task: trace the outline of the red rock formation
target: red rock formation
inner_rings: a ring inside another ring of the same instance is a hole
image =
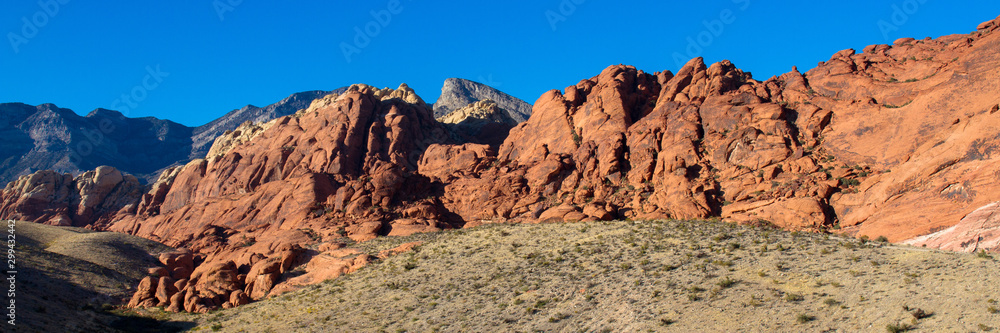
[[[336,239],[345,235],[360,241],[387,234],[397,235],[453,227],[437,212],[438,203],[421,189],[434,189],[428,179],[415,173],[423,151],[431,144],[447,142],[449,136],[443,126],[432,118],[431,111],[405,84],[396,90],[379,90],[359,84],[342,95],[328,97],[295,116],[279,118],[250,140],[219,151],[223,153],[208,160],[197,160],[175,170],[168,170],[143,198],[133,214],[123,213],[108,229],[138,235],[207,255],[204,265],[180,268],[191,273],[183,305],[177,304],[174,309],[202,311],[232,303],[232,292],[243,291],[251,300],[265,297],[296,261],[300,248],[321,240]]]
[[[891,45],[868,46],[861,55],[844,50],[806,75],[816,94],[811,100],[814,104],[835,111],[832,123],[824,134],[823,146],[846,165],[869,165],[874,172],[870,178],[851,191],[834,195],[831,200],[841,224],[849,231],[873,237],[884,235],[894,242],[923,235],[953,226],[973,210],[997,200],[1000,164],[994,148],[999,145],[996,106],[1000,100],[1000,57],[995,50],[1000,48],[1000,34],[996,33],[996,20],[980,25],[981,30],[968,34],[921,40],[901,39]]]
[[[353,86],[345,93],[317,100],[309,109],[274,121],[243,139],[229,139],[216,156],[166,172],[134,209],[123,209],[106,228],[189,248],[203,257],[205,264],[168,268],[174,289],[157,277],[143,284],[131,303],[143,305],[168,303],[171,311],[200,311],[239,304],[350,272],[371,260],[331,245],[314,252],[315,244],[338,244],[342,236],[361,242],[382,235],[399,235],[500,221],[517,222],[719,217],[732,222],[759,223],[763,220],[791,230],[833,230],[900,241],[958,225],[954,239],[985,234],[970,221],[992,221],[966,214],[998,200],[999,151],[1000,39],[996,20],[973,33],[866,47],[863,53],[845,49],[804,75],[796,70],[759,82],[727,61],[707,66],[696,57],[675,74],[665,72],[649,74],[629,66],[613,66],[562,91],[549,91],[537,100],[529,120],[513,128],[500,147],[455,142],[422,101],[405,85],[396,90]],[[3,208],[18,197],[31,191],[7,190]],[[293,279],[286,273],[297,268],[307,273]],[[951,246],[952,241],[927,242],[928,246]]]
[[[7,184],[6,188],[0,193],[0,216],[9,219],[15,219],[62,226],[89,226],[99,228],[114,217],[120,209],[134,209],[135,203],[144,189],[135,176],[124,174],[112,167],[102,166],[95,170],[86,172],[74,178],[68,174],[61,174],[51,171],[39,171],[30,175],[21,177],[15,181]]]
[[[966,252],[988,251],[1000,252],[1000,213],[1000,203],[995,202],[977,209],[966,216],[956,225],[944,230],[905,241],[905,243],[917,246],[923,246],[948,250]]]

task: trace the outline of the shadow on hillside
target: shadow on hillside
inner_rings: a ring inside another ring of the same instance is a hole
[[[16,325],[26,331],[53,332],[179,332],[193,328],[197,324],[185,321],[173,322],[113,311],[115,306],[126,302],[138,280],[123,273],[91,262],[46,250],[52,240],[41,233],[33,233],[31,229],[25,227],[17,239],[17,270],[15,277]],[[77,251],[86,251],[81,247]],[[2,274],[6,279],[9,274]],[[9,299],[4,296],[4,303]],[[130,244],[122,244],[127,248]]]
[[[189,322],[163,321],[152,318],[133,316],[116,316],[119,318],[112,322],[109,326],[114,329],[126,332],[151,333],[170,333],[187,331],[192,329],[198,325],[193,322]]]

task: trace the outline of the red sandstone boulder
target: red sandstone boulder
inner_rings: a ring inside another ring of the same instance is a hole
[[[383,259],[392,256],[411,251],[424,243],[421,241],[416,242],[411,242],[402,244],[392,249],[380,251],[377,258]]]
[[[154,306],[158,303],[155,298],[158,279],[154,277],[146,277],[141,280],[136,292],[127,305],[130,308],[149,307]]]
[[[0,194],[0,216],[10,219],[24,220],[54,225],[71,226],[103,225],[122,209],[128,210],[133,209],[143,189],[137,178],[131,175],[124,174],[112,167],[102,166],[94,170],[85,172],[76,177],[51,171],[40,171],[33,174],[21,177],[17,180],[8,184]]]

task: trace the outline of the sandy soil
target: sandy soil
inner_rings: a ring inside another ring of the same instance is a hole
[[[347,276],[243,307],[202,315],[175,315],[180,319],[197,321],[194,331],[256,332],[539,332],[637,332],[641,331],[712,332],[884,332],[888,331],[967,332],[999,329],[1000,262],[992,258],[818,234],[790,233],[763,227],[739,226],[711,221],[657,221],[519,225],[489,225],[478,228],[401,237],[386,237],[356,245],[369,254],[414,240],[427,241],[415,251],[385,259]]]

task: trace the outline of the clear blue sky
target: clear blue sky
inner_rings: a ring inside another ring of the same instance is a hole
[[[841,49],[891,42],[898,37],[932,37],[973,31],[978,23],[1000,16],[1000,2],[926,0],[769,3],[759,0],[688,1],[520,0],[460,3],[402,0],[394,8],[389,1],[261,1],[257,0],[111,1],[54,0],[45,8],[35,1],[5,1],[0,7],[0,102],[53,103],[85,114],[97,107],[123,109],[132,117],[153,116],[198,126],[244,104],[267,105],[299,91],[337,88],[357,82],[392,88],[405,81],[429,102],[435,101],[445,78],[458,77],[484,82],[532,103],[546,90],[559,89],[595,75],[610,64],[630,64],[648,72],[679,69],[674,57],[704,56],[707,63],[728,59],[760,80],[789,71],[794,65],[804,72]],[[355,44],[356,27],[376,34]],[[358,48],[348,63],[343,51],[344,43]],[[384,27],[371,12],[391,13]],[[141,101],[117,101],[123,93],[140,97]],[[702,45],[690,48],[689,38],[697,43],[700,34]],[[703,24],[718,19],[721,24]]]

